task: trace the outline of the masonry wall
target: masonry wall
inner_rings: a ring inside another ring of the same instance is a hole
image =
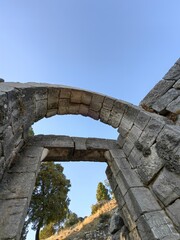
[[[19,239],[23,221],[31,195],[41,160],[48,156],[48,146],[43,144],[31,146],[27,137],[29,128],[33,123],[45,117],[50,117],[57,114],[77,114],[90,117],[95,120],[99,120],[115,128],[120,133],[116,144],[111,144],[102,149],[97,147],[101,140],[96,140],[96,161],[106,161],[108,165],[106,172],[119,206],[120,211],[125,224],[128,229],[128,239],[164,239],[180,239],[180,141],[180,126],[179,122],[180,106],[180,84],[180,61],[179,59],[165,76],[144,99],[138,107],[123,101],[99,94],[79,89],[56,85],[29,83],[25,84],[17,83],[0,83],[0,176],[2,180],[0,184],[0,212],[2,217],[0,221],[0,239]],[[88,143],[77,139],[70,143],[68,151],[76,145],[79,152],[76,153],[79,159],[85,154],[89,155]],[[9,223],[14,227],[9,237],[7,228]],[[19,219],[18,224],[13,222],[13,216]],[[24,188],[23,178],[27,180]],[[8,207],[12,211],[6,211]],[[33,153],[28,152],[30,148]],[[30,177],[26,179],[27,173]],[[62,144],[66,142],[64,138]],[[32,167],[32,158],[34,162]]]

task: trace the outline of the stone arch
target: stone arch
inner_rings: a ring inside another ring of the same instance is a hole
[[[179,218],[180,196],[180,162],[180,129],[179,124],[180,102],[179,82],[180,74],[180,61],[179,59],[165,76],[144,99],[139,107],[123,101],[100,94],[70,87],[56,85],[29,83],[0,83],[0,162],[1,166],[0,173],[1,180],[0,187],[0,212],[2,217],[0,221],[0,239],[19,239],[21,228],[41,161],[53,157],[60,156],[59,150],[65,153],[61,157],[67,160],[81,160],[83,156],[88,160],[105,161],[108,165],[106,172],[119,206],[121,214],[128,231],[129,239],[179,239],[180,225]],[[44,117],[50,117],[57,114],[79,114],[93,118],[118,129],[119,135],[118,139],[114,141],[98,139],[90,139],[50,136],[38,136],[34,138],[28,138],[28,129],[35,122]],[[9,233],[9,223],[12,227]],[[14,216],[17,217],[14,223]]]

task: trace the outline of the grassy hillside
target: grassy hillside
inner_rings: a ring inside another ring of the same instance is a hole
[[[83,221],[67,229],[62,230],[57,234],[47,239],[50,240],[69,240],[82,239],[90,232],[96,231],[97,233],[97,229],[103,228],[107,228],[108,229],[109,220],[112,215],[114,211],[114,210],[117,206],[115,199],[113,199],[104,204],[95,214],[91,215],[83,220]]]

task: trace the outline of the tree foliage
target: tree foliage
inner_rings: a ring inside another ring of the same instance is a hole
[[[72,226],[80,221],[80,219],[77,214],[70,211],[69,212],[66,217],[65,224],[64,222],[64,227],[67,228]]]
[[[55,231],[54,224],[53,223],[49,223],[49,224],[44,226],[42,230],[40,232],[40,239],[45,239],[51,237],[54,233],[55,235]]]
[[[99,182],[97,187],[96,194],[96,198],[98,203],[105,200],[110,200],[110,197],[108,193],[108,190],[102,182]]]
[[[63,168],[60,164],[56,164],[52,162],[41,163],[40,171],[37,178],[35,188],[33,192],[28,212],[28,221],[32,223],[32,229],[36,231],[36,239],[39,239],[39,233],[41,228],[46,225],[53,223],[54,225],[64,221],[65,218],[68,211],[69,199],[67,196],[70,186],[70,181],[66,179],[65,175],[63,173]]]

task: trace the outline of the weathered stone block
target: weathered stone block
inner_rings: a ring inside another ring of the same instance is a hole
[[[109,97],[105,97],[104,100],[103,104],[103,108],[110,110],[112,110],[115,100],[115,99]]]
[[[180,199],[177,199],[174,203],[167,207],[167,212],[172,221],[176,227],[179,233],[180,231]]]
[[[128,228],[130,232],[131,231],[136,228],[136,222],[134,220],[132,215],[129,211],[126,204],[125,204],[121,210],[121,213],[125,224]]]
[[[68,110],[70,102],[69,103],[69,99],[59,99],[59,107],[58,112],[60,115],[67,114],[69,110]]]
[[[145,147],[150,147],[154,142],[157,136],[163,127],[164,126],[160,121],[153,119],[151,119],[148,124],[145,128],[141,136],[138,141]]]
[[[120,171],[117,171],[116,176],[116,180],[123,195],[125,195],[129,188],[139,186],[143,186],[141,182],[139,180],[135,172],[131,169],[129,164],[122,150],[110,150],[111,159],[113,160],[117,167],[116,168],[117,169]],[[113,167],[115,168],[115,166]]]
[[[51,110],[47,110],[46,117],[46,118],[51,117],[57,114],[58,110],[56,109],[49,109]]]
[[[96,112],[100,110],[102,107],[102,106],[104,99],[105,96],[101,95],[93,94],[90,106],[90,109]]]
[[[67,88],[62,88],[60,92],[60,98],[63,99],[70,99],[71,93],[71,89]]]
[[[175,113],[176,114],[180,114],[180,96],[177,98],[168,105],[166,109],[171,112]]]
[[[96,120],[98,120],[100,118],[99,113],[99,112],[94,111],[90,109],[88,111],[88,116]]]
[[[79,114],[79,108],[80,108],[79,104],[72,103],[69,105],[68,112],[71,114]]]
[[[17,156],[15,160],[13,162],[8,170],[8,173],[35,173],[36,176],[38,172],[41,162],[41,156],[43,151],[43,147],[39,147],[35,146],[37,147],[26,147],[21,154],[22,155]]]
[[[158,156],[162,158],[165,164],[165,167],[169,170],[178,174],[180,173],[180,156],[176,152],[180,145],[180,133],[179,128],[171,127],[173,126],[169,126],[165,128],[164,128],[162,132],[159,135],[157,139],[156,149],[157,151]]]
[[[137,170],[140,176],[142,182],[146,185],[150,184],[149,183],[160,170],[163,167],[164,163],[162,159],[158,156],[156,150],[155,146],[154,144],[151,148],[151,153],[150,155],[146,157],[142,156],[137,163]]]
[[[87,105],[81,104],[80,105],[79,110],[79,114],[83,115],[84,116],[88,116],[89,107]]]
[[[109,231],[112,235],[113,234],[117,232],[119,230],[124,226],[124,222],[122,218],[121,219],[119,210],[116,210],[112,217],[111,218],[110,222]]]
[[[5,199],[3,200],[10,199],[23,198],[27,198],[30,196],[31,196],[34,186],[36,178],[35,173],[18,173],[14,172],[16,173],[8,173],[4,176],[2,181],[0,184],[0,199]]]
[[[73,103],[81,103],[82,101],[81,102],[82,96],[82,91],[80,90],[76,90],[72,89],[71,92],[71,96],[70,101]]]
[[[136,118],[135,119],[134,123],[140,130],[144,130],[144,129],[148,123],[150,119],[150,115],[148,114],[144,111],[139,111],[139,112]]]
[[[132,167],[133,168],[137,168],[138,164],[139,166],[140,161],[143,156],[142,152],[138,150],[135,148],[133,148],[128,158],[129,161]]]
[[[180,179],[179,175],[173,173],[165,169],[161,172],[152,186],[152,188],[154,192],[161,202],[166,206],[167,206],[178,198],[180,197]]]
[[[19,199],[9,199],[5,201],[4,200],[0,200],[0,217],[1,215],[0,222],[0,239],[6,240],[11,239],[20,239],[21,231],[23,227],[23,223],[26,215],[28,205],[28,201],[27,198],[22,199],[18,198]],[[7,220],[8,218],[8,222]]]
[[[82,100],[81,98],[82,104],[89,105],[90,105],[92,98],[92,93],[84,92],[83,90],[82,96]]]
[[[168,80],[179,80],[180,78],[180,65],[176,63],[175,63],[173,67],[171,68],[170,69],[167,73],[163,78],[163,79]]]
[[[118,111],[116,111],[112,110],[109,116],[108,123],[110,125],[115,128],[118,128],[122,118],[123,114],[121,111],[121,109]]]
[[[48,110],[51,109],[55,109],[57,110],[59,106],[59,101],[60,91],[59,89],[55,89],[49,88],[48,91]]]
[[[146,96],[141,102],[140,105],[143,106],[143,105],[151,107],[157,100],[158,99],[163,95],[174,85],[175,81],[176,80],[162,80],[158,82],[155,86]]]
[[[35,103],[36,109],[36,121],[45,117],[47,113],[47,99],[42,99],[44,100],[40,100],[36,101],[36,105]]]
[[[72,139],[74,142],[75,150],[86,150],[87,149],[86,145],[86,141],[87,139],[86,138],[72,137]]]
[[[151,239],[153,240],[157,239],[162,240],[166,239],[167,240],[179,240],[180,238],[180,236],[174,228],[171,221],[170,220],[163,211],[155,211],[157,212],[152,212],[146,213],[139,218],[137,222],[138,228],[140,235],[143,240],[147,240]]]
[[[100,110],[100,121],[106,123],[108,123],[108,120],[110,116],[110,110],[103,108]]]
[[[126,140],[123,146],[123,150],[127,157],[128,157],[134,146],[134,142],[132,141],[130,141],[132,140],[128,138],[130,137],[126,138]]]
[[[41,87],[43,88],[36,88],[34,93],[34,97],[36,101],[45,100],[47,100],[47,88]]]
[[[161,113],[161,112],[165,110],[168,105],[172,103],[171,102],[175,99],[180,95],[180,91],[177,90],[173,88],[171,89],[162,96],[153,104],[152,108],[156,110],[156,111]]]
[[[130,240],[142,240],[139,235],[137,228],[133,229],[129,234]]]
[[[133,142],[137,141],[141,134],[142,134],[142,130],[141,130],[136,126],[134,124],[130,131],[128,135],[128,138]]]
[[[174,88],[179,89],[180,89],[180,78],[173,86]]]
[[[161,208],[151,193],[150,190],[144,187],[136,187],[134,188],[130,188],[126,194],[125,196],[125,200],[126,204],[132,215],[135,222],[143,213],[145,213],[153,211],[160,210]]]

